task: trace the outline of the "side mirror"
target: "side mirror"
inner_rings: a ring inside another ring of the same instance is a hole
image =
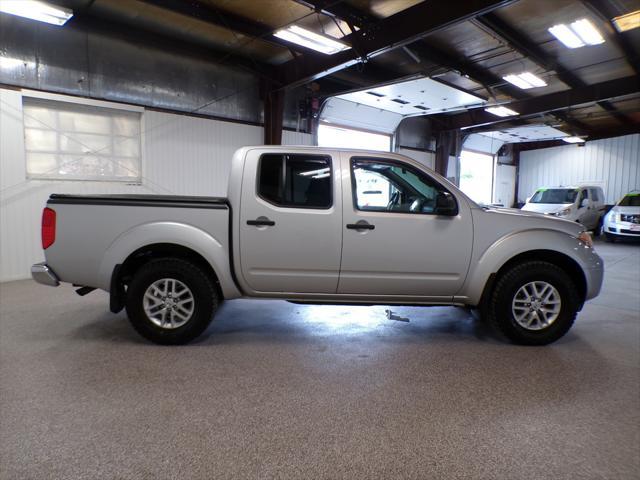
[[[525,203],[529,203],[532,197],[527,197],[525,201]]]
[[[587,198],[583,199],[580,205],[581,208],[585,208],[589,206],[589,203]]]
[[[456,216],[458,213],[458,207],[455,198],[450,193],[446,192],[438,192],[436,197],[434,213],[438,215],[447,216]]]

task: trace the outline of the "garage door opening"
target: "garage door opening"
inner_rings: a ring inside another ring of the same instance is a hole
[[[318,130],[318,145],[322,147],[337,148],[349,148],[373,150],[391,152],[391,136],[389,135],[375,133],[324,124],[320,123]]]
[[[460,189],[473,200],[478,203],[487,205],[492,203],[493,177],[493,165],[494,161],[493,156],[467,150],[462,150],[460,158]]]

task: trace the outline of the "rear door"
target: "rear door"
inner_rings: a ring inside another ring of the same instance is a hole
[[[253,150],[248,152],[243,173],[240,212],[240,269],[244,280],[252,292],[336,293],[339,274],[342,236],[342,205],[339,163],[335,154],[278,153]]]
[[[471,255],[473,238],[473,226],[470,209],[464,199],[457,199],[458,214],[453,216],[436,215],[434,211],[437,192],[448,192],[446,188],[416,166],[395,159],[358,157],[343,152],[343,207],[344,211],[342,261],[338,293],[360,295],[366,294],[389,295],[406,299],[449,299],[459,291],[465,279]]]

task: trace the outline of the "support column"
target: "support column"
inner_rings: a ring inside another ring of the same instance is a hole
[[[275,89],[273,82],[266,80],[262,80],[262,88],[264,107],[264,145],[281,145],[282,141],[284,98],[285,93],[284,89]]]
[[[453,131],[442,131],[438,132],[436,139],[435,171],[441,175],[447,178],[447,173],[449,161],[449,157],[453,155],[457,158],[459,154],[460,142],[460,130],[455,130]],[[459,172],[457,172],[456,177],[459,177]]]

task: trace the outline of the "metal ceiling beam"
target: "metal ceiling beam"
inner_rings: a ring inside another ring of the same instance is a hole
[[[531,97],[528,93],[504,81],[500,76],[469,61],[457,57],[434,46],[421,42],[413,42],[410,49],[418,58],[460,73],[475,82],[481,85],[492,95],[494,89],[515,99],[523,99]],[[366,13],[360,11],[346,4],[332,0],[296,0],[298,2],[322,12],[342,19],[346,21],[345,17],[349,17],[358,28],[366,28],[380,20]],[[557,113],[556,116],[570,126],[578,133],[589,133],[589,126],[562,113]],[[432,117],[437,121],[439,116]]]
[[[538,45],[532,42],[525,36],[505,22],[494,13],[489,13],[476,19],[476,21],[500,37],[508,44],[522,55],[528,58],[543,68],[548,71],[553,70],[559,79],[571,88],[579,88],[583,87],[587,84],[576,75],[558,63],[557,59],[551,57]],[[625,115],[617,111],[615,107],[608,102],[607,101],[597,102],[599,106],[608,112],[622,124],[627,124],[632,121]]]
[[[630,95],[640,92],[640,77],[632,76],[583,87],[516,101],[503,105],[519,113],[519,117],[498,117],[485,111],[481,108],[471,109],[464,113],[449,116],[444,119],[448,129],[467,129],[474,127],[503,124],[521,118],[549,113],[555,114],[561,110],[584,104],[591,103],[622,96]]]
[[[582,3],[591,11],[605,22],[608,27],[604,33],[608,41],[614,44],[624,53],[628,63],[634,71],[636,75],[640,75],[640,55],[638,51],[624,33],[620,33],[612,23],[612,19],[620,14],[628,12],[619,12],[615,10],[609,2],[604,2],[601,0],[582,0]]]
[[[191,17],[198,20],[239,33],[245,36],[265,42],[274,45],[306,54],[315,54],[316,52],[308,48],[285,41],[273,36],[273,29],[268,26],[217,8],[210,4],[205,4],[197,0],[192,0],[188,2],[181,0],[138,0],[143,2],[184,16]]]
[[[360,62],[412,43],[430,34],[455,24],[489,12],[514,2],[516,0],[460,0],[447,5],[434,7],[433,2],[422,2],[382,20],[367,28],[363,28],[343,38],[353,48],[331,55],[326,55],[318,59],[307,59],[304,55],[283,65],[281,70],[287,87],[295,87],[318,79],[349,67]]]

